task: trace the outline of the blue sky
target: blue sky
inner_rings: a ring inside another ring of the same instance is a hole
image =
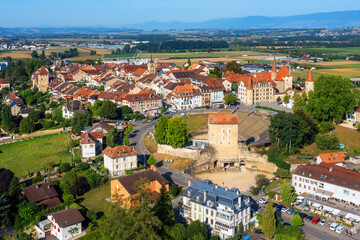
[[[202,21],[216,18],[237,17],[241,17],[257,15],[268,16],[286,16],[311,13],[336,11],[351,10],[360,10],[360,0],[344,0],[340,1],[330,0],[230,0],[128,0],[20,0],[0,0],[0,27],[31,27],[52,26],[56,27],[67,26],[96,26],[119,27],[127,24],[140,23],[150,21],[168,22],[174,20],[186,22]]]

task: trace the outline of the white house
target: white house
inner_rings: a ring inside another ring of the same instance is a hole
[[[347,202],[351,204],[360,205],[360,173],[343,168],[329,163],[322,162],[318,165],[307,164],[298,166],[296,169],[292,171],[292,184],[297,194],[308,193],[320,198],[322,200],[328,200],[333,198],[342,201]]]
[[[319,155],[316,159],[316,164],[320,164],[322,162],[338,165],[337,166],[343,167],[344,165],[345,159],[346,157],[344,152],[333,152],[329,153],[319,154]]]
[[[108,147],[103,150],[104,156],[104,167],[109,170],[110,174],[113,176],[117,176],[125,174],[125,170],[127,170],[137,168],[138,156],[137,156],[139,153],[135,151],[133,146],[118,146],[114,148]]]
[[[82,222],[85,220],[77,208],[70,208],[59,211],[53,213],[48,215],[47,220],[40,222],[36,229],[40,231],[43,227],[47,232],[49,227],[51,228],[51,234],[60,240],[64,240],[69,239],[82,234],[83,231],[82,226]],[[41,231],[40,234],[41,236]]]
[[[80,101],[76,100],[72,100],[63,105],[62,110],[62,114],[64,118],[69,119],[73,117],[75,111],[84,111],[85,109],[85,107]]]
[[[212,183],[210,180],[205,180],[191,185],[186,189],[182,195],[182,206],[181,213],[187,221],[193,221],[198,220],[204,223],[212,229],[212,234],[217,235],[222,239],[233,237],[236,233],[240,222],[242,222],[244,227],[244,231],[247,230],[250,222],[250,199],[243,194],[236,188],[229,189],[223,186],[221,187]]]
[[[80,143],[82,152],[82,156],[83,158],[87,158],[94,157],[102,151],[103,147],[103,132],[99,131],[93,131],[95,132],[90,132],[82,133],[81,135],[81,139]]]

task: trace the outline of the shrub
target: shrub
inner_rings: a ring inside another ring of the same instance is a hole
[[[275,192],[274,191],[270,191],[268,194],[268,198],[271,199],[273,199],[275,195]]]
[[[83,162],[79,162],[76,166],[77,169],[81,170],[85,170],[89,168],[89,165],[87,163]]]
[[[319,132],[322,134],[327,133],[331,131],[335,130],[335,127],[332,122],[328,122],[324,121],[325,122],[321,122],[318,126]]]
[[[259,195],[261,188],[262,187],[254,187],[251,189],[251,193],[256,196],[257,195]]]
[[[39,182],[41,182],[45,179],[40,175],[42,174],[38,171],[36,175],[37,176],[32,179],[32,183],[35,184]]]
[[[90,210],[86,212],[87,219],[88,217],[91,221],[92,222],[96,221],[97,219],[97,215],[95,211],[94,210]]]
[[[338,149],[339,147],[339,140],[336,135],[333,134],[329,135],[318,134],[315,139],[316,142],[319,149],[320,148],[322,150],[328,150],[326,149],[333,150]]]
[[[70,169],[70,164],[68,163],[61,163],[59,167],[60,171],[63,172],[68,172]]]
[[[76,147],[80,145],[80,141],[78,140],[73,140],[69,143],[69,147],[72,148]]]
[[[175,197],[180,193],[181,189],[178,185],[174,184],[173,184],[170,189],[169,192],[173,197]]]
[[[279,178],[291,178],[291,175],[289,170],[285,169],[278,168],[276,172],[275,171],[275,176]]]

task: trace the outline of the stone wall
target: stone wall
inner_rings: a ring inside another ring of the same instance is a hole
[[[157,153],[171,155],[183,158],[187,158],[191,159],[196,160],[199,158],[200,154],[200,149],[189,147],[183,148],[179,148],[175,149],[168,145],[164,145],[158,144]]]
[[[275,164],[268,162],[267,157],[266,155],[261,156],[260,154],[253,152],[249,151],[246,145],[239,145],[238,149],[240,162],[241,160],[245,161],[245,166],[247,169],[261,171],[267,172],[271,173],[276,172],[277,168]]]

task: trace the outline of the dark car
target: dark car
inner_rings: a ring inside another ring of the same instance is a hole
[[[262,230],[259,228],[257,228],[254,230],[256,234],[263,234]]]
[[[303,219],[307,217],[309,215],[305,213],[300,213],[300,217]]]
[[[310,222],[313,218],[313,216],[308,216],[304,219],[308,222]]]
[[[276,210],[279,211],[281,211],[282,207],[283,208],[285,207],[282,205],[278,205],[277,207],[276,205]]]
[[[275,207],[279,205],[277,203],[273,203],[273,207]]]

